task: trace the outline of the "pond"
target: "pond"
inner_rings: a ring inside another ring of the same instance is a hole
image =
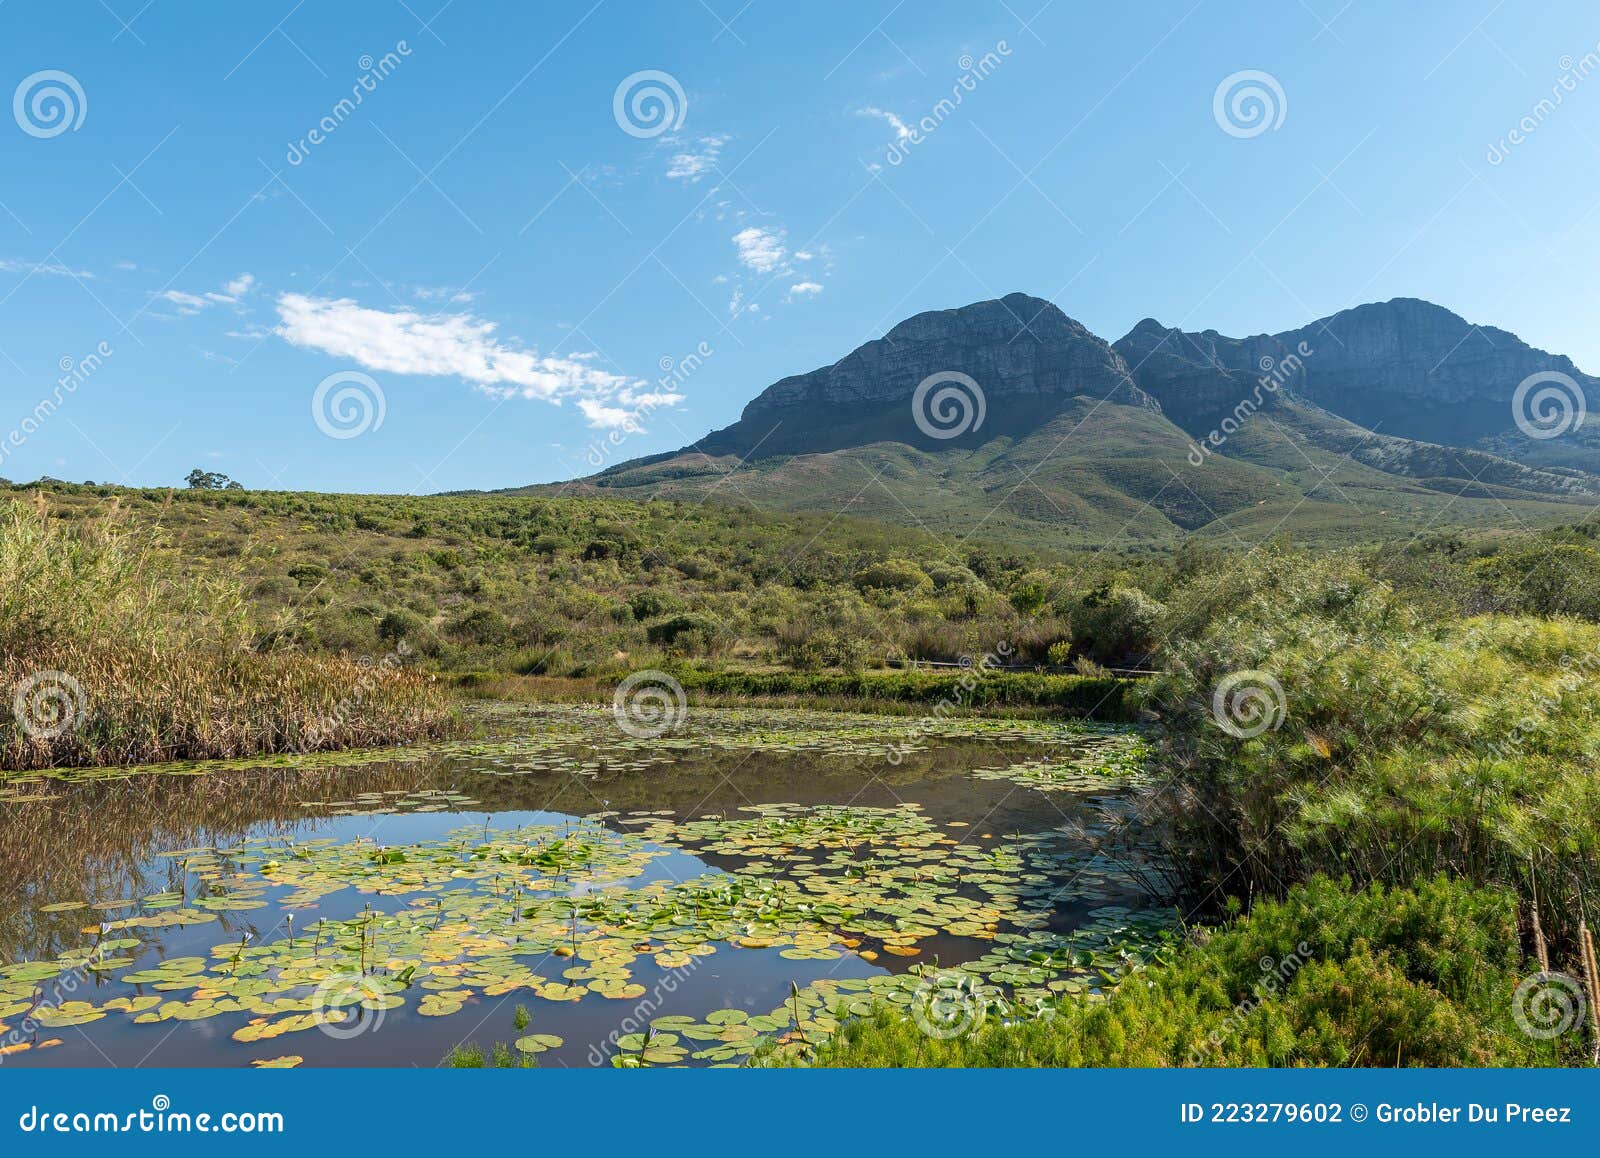
[[[23,776],[0,780],[0,1066],[441,1065],[457,1046],[505,1043],[516,1060],[563,1066],[743,1064],[756,1050],[805,1053],[846,1018],[891,1002],[935,1035],[965,1032],[983,1019],[1040,1016],[1064,993],[1095,999],[1167,937],[1173,915],[1160,905],[1164,866],[1140,817],[1145,745],[1134,730],[1065,722],[914,719],[796,711],[697,709],[664,737],[632,737],[600,706],[478,705],[475,738],[410,750]]]

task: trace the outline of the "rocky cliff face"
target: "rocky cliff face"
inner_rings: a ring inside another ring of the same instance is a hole
[[[856,407],[906,403],[924,378],[945,371],[963,372],[978,382],[991,408],[1004,398],[1086,395],[1128,405],[1153,406],[1128,373],[1127,366],[1109,345],[1050,303],[1021,293],[956,309],[924,313],[900,323],[883,338],[861,346],[834,365],[776,382],[748,405],[743,419],[756,420],[791,409],[818,405]]]
[[[1577,430],[1558,441],[1532,440],[1516,429],[1512,398],[1519,384],[1536,371],[1567,373],[1600,408],[1600,380],[1584,375],[1567,358],[1530,347],[1505,330],[1471,324],[1444,308],[1408,297],[1356,307],[1287,332],[1234,338],[1213,331],[1185,332],[1146,318],[1112,346],[1048,302],[1021,293],[1003,298],[914,316],[830,366],[776,382],[747,406],[739,423],[708,436],[694,449],[719,455],[815,453],[886,440],[933,450],[951,444],[912,423],[911,400],[919,384],[935,373],[959,372],[978,382],[986,408],[983,422],[960,434],[960,445],[977,445],[998,437],[1024,437],[1050,422],[1074,396],[1157,412],[1197,439],[1229,419],[1282,406],[1287,398],[1310,404],[1370,430],[1404,439],[1487,450],[1536,464],[1600,472],[1600,436]]]
[[[1403,298],[1359,306],[1277,336],[1288,345],[1305,342],[1314,352],[1307,357],[1303,396],[1357,423],[1405,437],[1459,445],[1471,445],[1498,436],[1514,426],[1511,400],[1519,384],[1531,374],[1548,370],[1570,375],[1596,405],[1600,405],[1600,381],[1580,372],[1568,358],[1531,347],[1512,334],[1490,326],[1474,326],[1447,309],[1418,299]]]
[[[1267,334],[1243,339],[1225,337],[1213,330],[1195,333],[1168,328],[1147,317],[1112,347],[1122,356],[1136,382],[1160,404],[1164,413],[1176,424],[1197,437],[1214,428],[1247,400],[1253,408],[1271,407],[1282,394],[1304,388],[1304,367],[1295,347]]]

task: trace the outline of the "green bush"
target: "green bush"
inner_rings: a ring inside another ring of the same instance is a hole
[[[869,1020],[848,1021],[812,1062],[818,1066],[1029,1066],[1515,1066],[1577,1060],[1581,1034],[1547,1041],[1529,1038],[1516,1027],[1510,996],[1527,970],[1518,942],[1515,900],[1510,894],[1437,877],[1409,889],[1351,890],[1348,883],[1317,877],[1279,901],[1261,901],[1248,917],[1165,951],[1166,960],[1128,978],[1108,1000],[1067,999],[1041,1017],[1008,1026],[991,1017],[969,1036],[943,1040],[927,1037],[906,1014],[885,1009]]]

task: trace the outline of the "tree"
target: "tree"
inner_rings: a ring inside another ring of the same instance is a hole
[[[214,490],[243,490],[242,484],[232,480],[223,473],[203,471],[199,468],[194,468],[186,477],[187,484],[191,489]]]

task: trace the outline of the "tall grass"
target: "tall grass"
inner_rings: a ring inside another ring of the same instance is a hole
[[[191,574],[180,568],[175,554],[146,523],[135,527],[113,506],[95,518],[68,524],[22,502],[0,506],[0,690],[5,694],[0,725],[0,770],[232,757],[391,743],[442,735],[452,727],[443,690],[397,661],[367,666],[348,659],[265,652],[252,646],[254,631],[239,585],[224,573]]]

